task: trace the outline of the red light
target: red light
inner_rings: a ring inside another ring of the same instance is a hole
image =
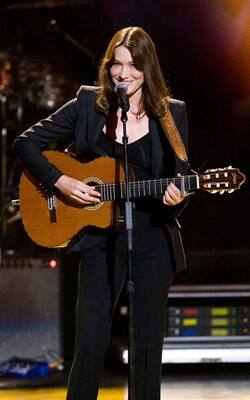
[[[198,308],[194,308],[190,307],[191,308],[186,307],[188,308],[184,308],[184,315],[187,316],[197,316],[198,314]]]
[[[58,264],[57,261],[58,260],[52,259],[49,261],[49,267],[53,269],[57,267]]]

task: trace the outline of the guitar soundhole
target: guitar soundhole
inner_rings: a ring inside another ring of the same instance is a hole
[[[103,184],[103,183],[99,178],[95,177],[89,177],[84,180],[83,179],[83,183],[88,184],[90,186],[94,186]],[[95,204],[84,207],[85,210],[91,211],[95,211],[102,207],[104,203],[102,202]]]

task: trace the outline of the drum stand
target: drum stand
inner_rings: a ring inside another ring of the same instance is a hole
[[[4,94],[0,94],[0,119],[2,123],[1,132],[1,177],[0,200],[0,255],[0,260],[1,262],[2,251],[3,237],[5,229],[4,228],[4,215],[6,203],[5,199],[6,195],[7,185],[7,138],[6,115],[6,106],[7,98]]]
[[[6,106],[7,98],[4,94],[0,94],[0,119],[2,123],[1,132],[1,210],[3,210],[7,185],[7,137],[6,116]]]

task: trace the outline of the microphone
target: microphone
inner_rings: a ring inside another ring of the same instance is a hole
[[[118,95],[119,105],[123,110],[123,111],[127,112],[129,110],[130,106],[129,107],[129,102],[127,94],[127,90],[128,86],[125,82],[120,82],[114,86],[114,90],[117,95]]]

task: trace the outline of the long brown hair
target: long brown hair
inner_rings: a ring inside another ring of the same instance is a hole
[[[110,71],[114,58],[114,52],[117,47],[122,46],[126,47],[130,52],[137,69],[144,73],[144,79],[141,103],[138,113],[144,111],[149,115],[153,115],[160,118],[164,115],[167,105],[167,100],[170,94],[170,91],[165,82],[163,75],[156,52],[154,43],[147,33],[141,27],[128,27],[121,30],[117,31],[111,40],[108,46],[99,68],[99,84],[100,88],[97,99],[97,108],[106,115],[109,115],[110,111],[116,106],[117,102],[116,96],[113,89],[113,84],[110,77]]]

